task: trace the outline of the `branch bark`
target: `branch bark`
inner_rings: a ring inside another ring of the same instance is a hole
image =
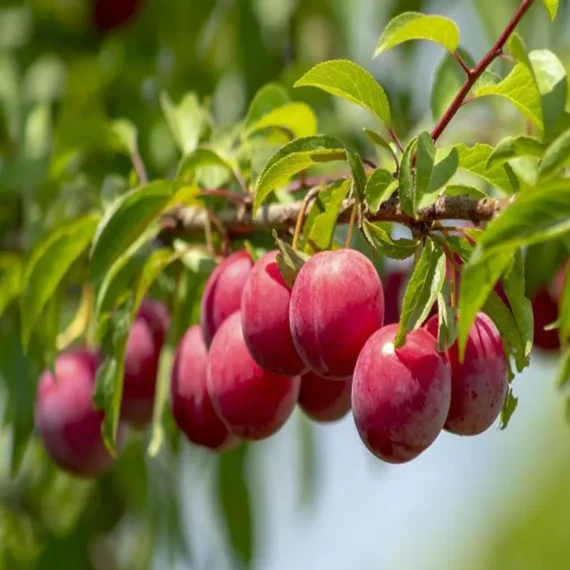
[[[431,222],[437,220],[463,220],[477,223],[489,221],[510,202],[510,199],[500,199],[488,198],[477,200],[464,195],[455,197],[441,197],[431,206],[419,212],[416,218],[412,219],[403,212],[397,197],[393,197],[383,204],[377,213],[366,213],[365,218],[370,221],[380,221],[395,222],[410,226]],[[217,217],[226,230],[228,236],[232,238],[247,236],[257,230],[268,230],[272,229],[283,230],[291,229],[295,224],[302,207],[302,202],[280,205],[269,205],[261,208],[253,218],[249,207],[231,208],[219,211]],[[167,213],[162,220],[163,229],[179,235],[191,236],[203,234],[208,215],[204,209],[192,207],[178,207]],[[346,200],[342,205],[338,223],[349,223],[354,200]]]

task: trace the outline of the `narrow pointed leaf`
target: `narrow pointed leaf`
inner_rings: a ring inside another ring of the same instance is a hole
[[[412,273],[403,298],[399,328],[394,343],[396,349],[404,344],[407,332],[421,327],[443,286],[446,271],[444,251],[441,247],[429,239],[425,245]]]
[[[414,217],[417,212],[417,207],[415,181],[412,164],[414,154],[417,147],[417,139],[413,139],[407,146],[403,155],[399,175],[399,187],[398,191],[402,209],[407,216]]]

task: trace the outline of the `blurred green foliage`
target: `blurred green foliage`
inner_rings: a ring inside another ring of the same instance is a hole
[[[354,58],[382,79],[382,84],[391,98],[396,130],[403,136],[423,120],[425,110],[416,101],[423,96],[414,78],[420,48],[408,44],[383,66],[367,59],[384,24],[394,14],[408,10],[426,10],[431,4],[423,0],[187,0],[147,0],[131,23],[106,35],[93,29],[91,0],[11,0],[0,7],[0,269],[1,273],[0,308],[8,310],[0,322],[0,393],[5,429],[0,436],[0,570],[40,569],[87,570],[151,568],[157,551],[166,552],[170,561],[192,557],[180,501],[180,441],[170,425],[169,444],[151,464],[146,454],[146,435],[134,434],[112,472],[96,482],[77,481],[53,469],[35,438],[27,445],[33,430],[32,404],[39,368],[21,353],[18,310],[11,303],[17,292],[23,261],[37,240],[57,225],[121,194],[133,178],[130,154],[109,132],[109,120],[122,118],[129,121],[118,126],[123,141],[131,135],[131,124],[136,126],[137,148],[151,178],[173,174],[180,157],[180,143],[189,138],[188,130],[177,140],[176,129],[211,129],[213,115],[220,140],[235,121],[242,117],[258,88],[274,80],[290,91],[294,82],[315,63],[332,58]],[[218,483],[209,500],[215,506],[220,499],[230,546],[244,565],[255,559],[255,526],[244,467],[256,456],[244,447],[218,461],[196,454],[191,457],[205,469],[215,469]],[[295,91],[295,100],[310,103],[316,110],[323,133],[343,135],[344,140],[362,151],[365,142],[355,113],[314,88]],[[517,1],[477,0],[473,3],[487,39],[496,37]],[[548,32],[531,19],[522,26],[533,44],[552,47],[568,57],[567,17],[563,14]],[[538,515],[513,533],[513,559],[535,527],[547,523]],[[314,464],[312,435],[303,423],[301,434],[306,466]],[[548,503],[560,510],[559,528],[565,527],[562,506],[563,480]],[[69,321],[73,317],[80,291],[71,290],[65,303]],[[156,286],[164,298],[174,291],[172,276],[164,276]],[[207,271],[199,267],[190,286],[197,297]],[[496,568],[515,568],[505,560],[511,550],[506,548],[498,555]],[[314,489],[313,470],[305,471],[305,489]],[[196,302],[187,310],[188,322],[197,321]],[[538,557],[544,564],[527,568],[563,568]],[[439,2],[441,13],[459,3]],[[180,111],[194,119],[188,125],[180,121]],[[14,478],[12,466],[21,464],[21,470]],[[569,1],[564,1],[560,10],[567,13]]]

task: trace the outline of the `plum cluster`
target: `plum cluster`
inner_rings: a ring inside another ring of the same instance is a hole
[[[315,422],[335,422],[351,411],[360,437],[371,453],[389,463],[405,463],[426,450],[444,429],[459,435],[476,435],[491,427],[499,413],[507,393],[507,367],[500,335],[490,319],[480,312],[469,334],[464,362],[460,362],[456,344],[443,354],[437,351],[437,314],[422,328],[409,332],[402,348],[393,347],[398,324],[385,324],[386,312],[393,311],[398,298],[385,298],[384,286],[373,264],[362,253],[349,249],[316,253],[301,268],[291,288],[280,273],[276,251],[269,251],[255,263],[247,251],[239,251],[226,258],[208,278],[201,302],[201,321],[187,330],[176,349],[170,384],[170,406],[175,422],[190,442],[213,451],[226,451],[241,441],[256,441],[272,436],[286,423],[296,406]],[[40,379],[35,419],[50,456],[58,465],[79,475],[97,475],[111,463],[99,433],[103,413],[94,409],[91,401],[98,357],[82,348],[61,354],[56,363],[57,383],[48,371]],[[145,299],[130,333],[127,351],[121,420],[131,425],[142,428],[151,420],[159,355],[168,327],[168,315],[161,304]]]

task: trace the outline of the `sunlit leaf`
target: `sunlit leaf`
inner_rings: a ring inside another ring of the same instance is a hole
[[[294,138],[310,136],[317,134],[317,119],[315,113],[307,104],[294,102],[295,103],[287,103],[279,107],[274,109],[263,116],[256,122],[248,126],[244,134],[245,137],[249,136],[264,129],[271,128],[279,128],[290,132]]]
[[[391,123],[391,115],[389,103],[384,91],[370,73],[352,61],[346,60],[332,60],[318,64],[310,70],[300,79],[295,83],[295,87],[308,86],[319,88],[333,95],[338,96],[367,109],[373,113],[379,120],[388,125]]]
[[[395,17],[386,26],[378,42],[374,55],[375,58],[382,53],[402,43],[412,40],[427,40],[439,44],[452,54],[460,44],[460,32],[454,21],[442,16],[421,14],[417,12],[406,12]]]
[[[512,70],[506,78],[496,85],[486,85],[474,90],[474,95],[476,98],[492,95],[498,96],[505,99],[511,103],[530,121],[540,129],[543,130],[543,122],[540,95],[537,89],[532,72],[526,65],[519,63]]]
[[[556,16],[558,10],[559,4],[559,0],[543,0],[543,3],[548,11],[551,20],[554,20]]]

